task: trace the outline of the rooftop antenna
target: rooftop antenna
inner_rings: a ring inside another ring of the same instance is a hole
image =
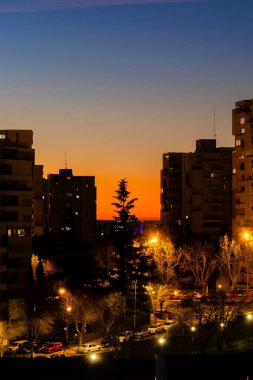
[[[66,146],[65,148],[65,169],[67,169],[67,164],[66,151]]]
[[[216,139],[216,128],[215,121],[216,123],[215,116],[215,104],[214,107],[214,121],[213,119],[214,125],[213,124],[214,130],[214,139]]]

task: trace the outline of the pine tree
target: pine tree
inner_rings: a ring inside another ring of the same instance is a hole
[[[111,204],[116,207],[116,212],[117,214],[114,218],[116,222],[113,239],[114,251],[114,268],[112,272],[112,278],[116,279],[117,284],[121,291],[133,287],[134,281],[138,280],[139,286],[146,282],[146,276],[147,267],[146,258],[141,251],[141,247],[134,244],[134,239],[137,235],[137,231],[139,224],[139,222],[135,215],[131,213],[135,202],[138,198],[129,199],[130,193],[127,188],[128,183],[125,177],[118,182],[118,188],[115,192],[117,195],[113,197],[118,201]]]

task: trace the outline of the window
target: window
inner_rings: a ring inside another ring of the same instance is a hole
[[[241,134],[244,134],[245,132],[245,128],[241,128],[240,131]]]
[[[240,124],[244,124],[245,122],[245,118],[243,117],[241,118],[240,118],[239,122]]]
[[[0,134],[0,139],[5,139],[6,138],[5,134]]]
[[[242,140],[238,139],[237,141],[236,139],[236,146],[244,146],[244,140]]]

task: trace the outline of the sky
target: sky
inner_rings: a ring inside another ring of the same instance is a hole
[[[168,152],[194,152],[197,139],[216,138],[218,147],[235,145],[232,133],[232,111],[236,101],[253,98],[253,51],[252,47],[253,25],[253,0],[167,0],[156,1],[145,0],[0,0],[0,129],[33,129],[33,144],[36,164],[43,165],[45,178],[49,173],[55,174],[65,167],[72,169],[74,175],[94,176],[97,190],[97,219],[110,219],[116,215],[112,204],[119,180],[126,177],[131,198],[138,198],[133,211],[139,219],[160,219],[160,172],[162,168],[162,154]]]

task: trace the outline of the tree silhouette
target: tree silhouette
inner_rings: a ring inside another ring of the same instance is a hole
[[[117,214],[114,218],[116,222],[112,238],[113,242],[113,254],[112,258],[114,263],[113,268],[111,271],[111,281],[116,282],[121,291],[133,287],[134,281],[138,280],[139,284],[147,282],[144,274],[147,269],[147,261],[145,256],[142,252],[141,246],[134,244],[134,238],[138,235],[137,231],[139,223],[135,215],[131,214],[131,211],[134,207],[134,203],[138,198],[129,199],[130,193],[127,189],[128,183],[125,177],[118,182],[118,188],[115,192],[117,195],[113,197],[119,202],[113,202],[112,205],[116,207],[115,211]]]

